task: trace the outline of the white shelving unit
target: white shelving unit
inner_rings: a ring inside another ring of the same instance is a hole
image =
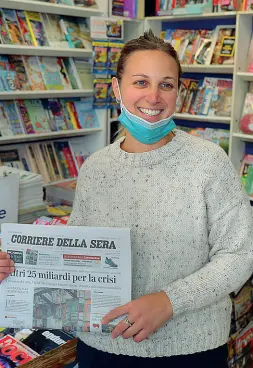
[[[253,80],[253,74],[251,74],[246,71],[247,63],[247,57],[252,31],[252,26],[253,12],[239,12],[236,17],[236,39],[235,66],[233,78],[233,94],[232,111],[230,133],[230,156],[232,161],[238,172],[239,172],[241,164],[245,151],[245,142],[253,142],[253,136],[243,134],[240,130],[239,125],[244,102],[245,96],[248,91],[248,82]]]
[[[3,55],[32,55],[43,56],[64,57],[87,58],[88,58],[92,56],[92,50],[77,49],[65,48],[43,47],[39,47],[23,45],[18,46],[16,45],[9,45],[1,44],[0,47],[0,54]]]
[[[43,140],[61,138],[66,138],[84,136],[93,134],[99,132],[103,131],[102,130],[101,128],[95,128],[93,129],[87,129],[71,130],[52,132],[47,133],[29,134],[20,135],[7,137],[0,137],[0,145],[12,143],[13,145],[16,141],[16,143],[35,142]]]
[[[175,113],[173,116],[174,119],[178,119],[191,121],[202,122],[208,122],[221,123],[230,124],[231,118],[229,117],[213,116],[195,115],[184,113]]]
[[[66,139],[74,139],[82,149],[88,152],[93,152],[105,146],[107,142],[107,110],[98,110],[97,114],[100,125],[100,128],[92,129],[88,129],[70,130],[46,133],[5,137],[0,137],[0,150],[18,148],[20,144],[29,143],[46,140],[53,140],[61,138]],[[4,8],[31,11],[69,16],[85,18],[93,16],[108,16],[108,0],[96,0],[97,4],[97,8],[91,7],[86,8],[82,7],[61,5],[38,1],[28,0],[0,0],[0,8]],[[80,49],[45,47],[37,47],[21,45],[0,45],[0,55],[28,55],[62,57],[89,58],[92,56],[92,51]],[[79,89],[77,90],[64,90],[28,91],[0,92],[0,100],[32,99],[82,97],[93,95],[93,89]]]
[[[217,19],[226,17],[227,18],[231,18],[236,16],[237,12],[231,12],[233,11],[229,12],[212,13],[194,14],[184,14],[180,15],[164,16],[158,16],[160,17],[154,16],[146,17],[145,20],[148,21],[162,22],[164,21],[168,22],[181,21],[192,20],[209,19]]]
[[[227,12],[225,13],[218,13],[191,15],[186,14],[178,16],[146,17],[144,23],[145,30],[151,28],[159,37],[163,22],[173,22],[178,21],[178,29],[182,24],[182,22],[191,20],[216,19],[220,19],[220,24],[222,24],[222,20],[236,18],[236,34],[235,57],[235,61],[234,65],[220,65],[200,66],[190,65],[188,66],[182,65],[183,72],[209,74],[232,74],[233,78],[233,97],[231,118],[226,118],[218,117],[212,120],[208,117],[203,118],[198,116],[188,116],[188,114],[176,114],[175,118],[182,118],[193,121],[210,121],[220,123],[225,123],[230,124],[230,144],[229,155],[238,172],[239,172],[243,156],[245,152],[245,142],[253,142],[253,135],[246,135],[240,132],[239,126],[245,95],[248,90],[248,83],[253,81],[253,73],[246,72],[246,67],[247,57],[252,31],[252,26],[253,12]]]
[[[0,92],[0,100],[6,100],[27,99],[33,99],[54,98],[75,97],[81,97],[90,96],[94,93],[92,89],[78,89],[76,90],[56,90],[34,91],[24,91],[4,92]]]
[[[77,17],[86,17],[97,16],[102,15],[105,10],[101,10],[101,6],[97,9],[93,7],[87,8],[80,7],[76,6],[69,6],[43,2],[39,1],[23,0],[0,0],[0,8],[4,8],[20,10],[24,10],[45,13],[56,14]],[[103,1],[106,2],[106,0]],[[101,5],[103,4],[98,4]]]
[[[182,69],[184,73],[204,73],[223,74],[231,74],[233,73],[234,65],[186,65],[182,64]]]
[[[182,65],[183,72],[209,74],[233,74],[233,96],[232,113],[231,118],[225,117],[193,116],[189,114],[176,114],[174,119],[181,119],[199,122],[212,122],[230,124],[230,150],[229,154],[235,167],[239,170],[245,150],[245,142],[249,142],[253,141],[253,136],[242,134],[239,129],[239,123],[243,106],[245,95],[248,89],[248,83],[253,81],[253,74],[246,72],[246,60],[251,37],[253,12],[226,12],[224,13],[217,13],[173,16],[147,17],[142,21],[124,18],[124,41],[126,42],[130,39],[135,38],[142,34],[144,30],[151,28],[157,36],[160,34],[163,22],[178,22],[178,28],[184,21],[196,20],[196,21],[205,19],[214,20],[220,19],[220,24],[222,24],[222,20],[236,18],[236,40],[235,65],[207,65],[203,66],[195,65]],[[97,0],[98,9],[92,8],[72,7],[58,4],[44,3],[39,1],[23,0],[0,0],[0,7],[14,9],[18,9],[34,11],[78,17],[103,16],[108,16],[110,7],[111,0]],[[5,55],[11,54],[32,55],[57,56],[64,57],[81,57],[88,58],[92,56],[91,51],[71,49],[58,49],[50,47],[34,47],[10,45],[0,45],[0,54]],[[87,149],[92,152],[104,147],[108,143],[109,131],[110,127],[107,110],[97,110],[101,128],[89,135],[82,131],[66,132],[64,136],[73,137],[76,135],[84,135],[76,139],[81,140]],[[71,97],[80,97],[92,95],[92,90],[87,90],[60,91],[33,91],[0,93],[0,99],[17,99]],[[34,138],[29,136],[25,137],[10,138],[10,143],[18,142],[29,141]],[[7,143],[7,139],[0,139],[0,147]],[[43,139],[48,137],[36,136],[35,140]],[[55,133],[51,133],[48,138],[53,138]],[[58,132],[60,135],[64,132]]]

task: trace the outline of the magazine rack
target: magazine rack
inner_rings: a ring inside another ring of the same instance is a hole
[[[49,352],[38,357],[25,364],[22,365],[23,368],[64,368],[65,366],[66,365],[75,361],[76,357],[77,342],[77,338],[74,339],[64,344],[57,348],[50,351]]]

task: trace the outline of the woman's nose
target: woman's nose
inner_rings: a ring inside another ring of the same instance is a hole
[[[158,88],[154,88],[149,90],[147,94],[145,99],[147,99],[145,100],[151,104],[157,104],[160,100],[160,95],[159,90]]]

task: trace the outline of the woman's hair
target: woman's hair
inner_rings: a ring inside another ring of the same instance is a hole
[[[174,59],[177,65],[178,69],[178,89],[180,86],[180,81],[182,73],[182,70],[177,53],[170,43],[166,42],[160,38],[155,36],[152,30],[150,28],[149,31],[144,32],[144,35],[139,37],[140,38],[133,39],[127,42],[122,49],[120,57],[118,61],[117,68],[116,77],[120,83],[122,76],[124,72],[124,68],[128,58],[133,53],[137,51],[156,50],[165,52],[166,54]],[[117,133],[115,139],[125,136],[125,129],[121,127]]]
[[[165,52],[166,54],[174,59],[178,67],[178,87],[180,86],[180,82],[182,71],[181,67],[177,53],[170,43],[165,42],[160,38],[155,36],[151,29],[148,31],[144,32],[144,35],[139,37],[140,38],[133,39],[127,42],[122,49],[120,57],[118,61],[117,68],[116,76],[119,81],[121,80],[124,70],[125,65],[127,60],[131,54],[137,51],[152,50],[156,50]]]

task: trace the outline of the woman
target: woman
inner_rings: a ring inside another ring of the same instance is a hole
[[[131,229],[132,253],[132,301],[112,311],[104,317],[102,322],[106,324],[117,317],[127,315],[115,328],[111,334],[84,333],[78,347],[79,366],[88,368],[107,367],[217,367],[226,367],[226,344],[230,328],[231,306],[229,294],[244,283],[251,276],[253,261],[251,208],[241,189],[240,182],[231,163],[223,150],[218,146],[175,129],[175,125],[171,117],[175,109],[181,73],[181,69],[175,50],[150,32],[127,43],[123,49],[118,64],[117,77],[113,79],[113,90],[123,109],[119,119],[125,130],[125,135],[114,143],[91,156],[82,167],[79,178],[74,206],[69,225],[127,227]],[[2,272],[7,272],[7,261],[1,260]]]

